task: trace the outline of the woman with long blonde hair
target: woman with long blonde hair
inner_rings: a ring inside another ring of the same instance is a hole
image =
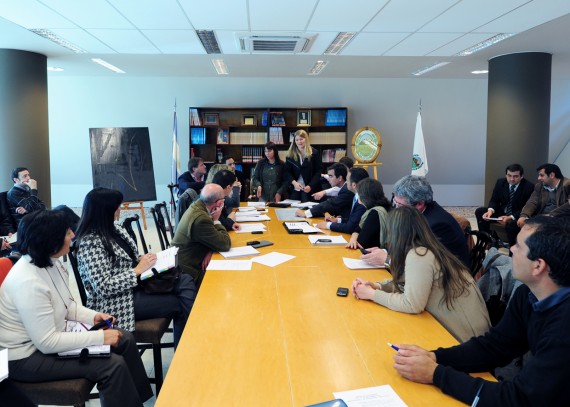
[[[479,290],[465,266],[440,243],[431,230],[424,216],[415,207],[403,206],[393,209],[388,213],[386,250],[392,255],[389,266],[392,279],[376,283],[357,278],[352,287],[354,295],[359,299],[371,300],[390,309],[401,312],[415,314],[427,310],[461,343],[473,337],[484,334],[491,326],[485,303]]]
[[[311,147],[308,133],[304,130],[298,130],[295,133],[286,157],[284,176],[285,182],[289,189],[290,199],[299,200],[303,202],[310,200],[312,194],[318,192],[321,188],[320,182],[322,165],[319,151]]]

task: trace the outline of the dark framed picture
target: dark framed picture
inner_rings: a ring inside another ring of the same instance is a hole
[[[222,127],[218,128],[217,139],[217,144],[228,144],[229,142],[229,128],[225,128]]]
[[[242,115],[242,125],[245,126],[256,126],[257,124],[257,118],[255,114],[246,114]]]
[[[203,116],[204,116],[204,120],[203,121],[205,126],[215,126],[219,125],[219,117],[218,113],[204,113]]]
[[[298,110],[297,113],[297,126],[310,126],[311,124],[311,110]]]

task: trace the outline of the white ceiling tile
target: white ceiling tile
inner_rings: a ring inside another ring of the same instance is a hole
[[[151,42],[160,49],[163,54],[205,54],[205,51],[194,30],[142,30],[143,34],[148,37]]]
[[[416,33],[408,37],[384,54],[386,56],[422,56],[427,54],[456,39],[461,34],[445,33]]]
[[[279,7],[278,12],[271,12],[269,4],[267,0],[249,0],[249,14],[251,29],[253,31],[263,30],[266,31],[276,30],[283,31],[300,31],[305,30],[314,10],[315,6],[317,0],[288,0],[285,7]]]
[[[179,0],[180,3],[194,28],[198,29],[215,30],[219,29],[228,30],[249,30],[246,0],[212,0],[208,1],[196,0]]]
[[[462,0],[421,29],[422,32],[469,32],[515,9],[530,0]]]
[[[113,29],[130,29],[134,28],[120,13],[105,0],[75,0],[71,1],[65,0],[44,0],[44,3],[82,28]]]
[[[307,28],[311,31],[360,31],[387,2],[387,0],[376,1],[364,0],[353,0],[349,1],[341,0],[321,0],[318,4],[314,14]]]
[[[89,33],[82,29],[51,29],[54,33],[68,41],[76,45],[89,53],[114,53],[114,51],[99,40]]]
[[[361,33],[354,37],[351,41],[341,53],[340,55],[346,56],[351,55],[355,56],[358,55],[364,56],[365,55],[380,56],[393,47],[409,35],[408,33]]]
[[[457,2],[457,0],[409,0],[405,1],[390,1],[373,20],[365,27],[364,32],[414,32]]]
[[[135,54],[157,54],[161,52],[155,47],[137,30],[109,30],[93,29],[88,31],[118,53]]]
[[[491,37],[498,33],[470,33],[462,36],[449,43],[434,51],[428,54],[430,56],[451,56],[456,54],[481,42],[486,40]]]
[[[556,18],[564,14],[570,13],[570,1],[552,0],[543,0],[537,1],[535,0],[490,23],[483,26],[476,31],[481,31],[511,33],[519,33],[526,30]]]
[[[0,0],[0,16],[21,26],[27,28],[77,28],[73,22],[69,21],[54,11],[35,0]]]
[[[114,3],[114,6],[132,23],[139,29],[187,29],[192,28],[182,9],[175,0],[123,0]]]

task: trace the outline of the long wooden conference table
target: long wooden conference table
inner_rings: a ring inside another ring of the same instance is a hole
[[[393,368],[393,351],[386,342],[417,344],[429,350],[458,343],[427,311],[417,315],[398,313],[368,301],[358,300],[351,295],[339,298],[336,293],[338,287],[350,287],[355,276],[377,281],[390,276],[384,269],[349,270],[343,263],[342,257],[359,258],[360,252],[340,246],[311,245],[306,235],[289,235],[270,207],[271,221],[265,222],[268,230],[263,234],[237,234],[231,231],[232,247],[244,246],[250,240],[270,240],[274,245],[257,249],[263,254],[275,251],[295,255],[294,259],[272,268],[254,262],[251,271],[207,271],[184,332],[156,403],[156,407],[193,406],[303,406],[334,399],[332,392],[351,390],[389,384],[408,406],[458,406],[463,404],[444,394],[434,386],[413,383],[401,377]],[[493,380],[491,374],[478,375]],[[217,253],[213,259],[223,259]]]

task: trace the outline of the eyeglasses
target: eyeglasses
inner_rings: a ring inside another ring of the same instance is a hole
[[[398,202],[396,199],[396,197],[393,197],[392,200],[392,207],[397,208],[398,208],[402,206],[413,206],[407,202],[408,201]]]

